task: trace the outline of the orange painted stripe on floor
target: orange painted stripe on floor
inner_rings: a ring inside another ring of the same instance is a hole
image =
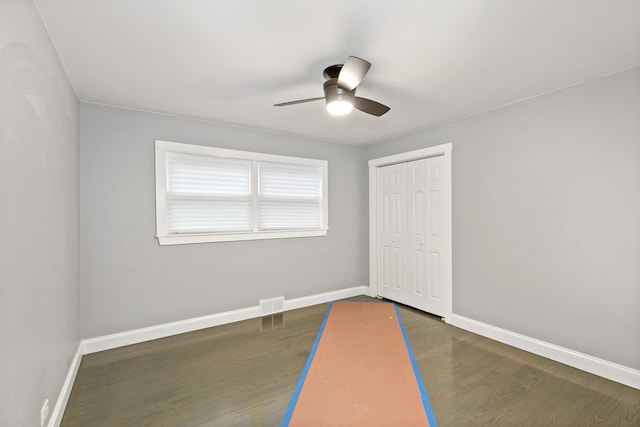
[[[395,304],[358,302],[336,302],[329,307],[328,313],[282,426],[325,426],[404,426],[436,426],[426,393]]]

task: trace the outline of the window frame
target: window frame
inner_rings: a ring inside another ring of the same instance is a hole
[[[155,140],[155,176],[156,198],[156,237],[161,245],[168,245],[251,240],[326,236],[328,229],[328,161],[322,160],[234,150],[215,147]],[[167,223],[167,178],[166,157],[167,153],[181,153],[231,159],[251,160],[251,201],[250,214],[252,231],[192,233],[169,234]],[[319,167],[321,172],[322,195],[321,206],[321,227],[317,229],[265,230],[258,230],[258,162],[267,162],[297,165],[305,165]]]

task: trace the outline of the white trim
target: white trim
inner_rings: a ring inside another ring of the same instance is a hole
[[[587,372],[640,390],[640,371],[575,351],[507,330],[458,315],[452,314],[452,325],[471,332],[506,344],[541,356]]]
[[[378,167],[391,164],[405,162],[422,158],[433,157],[439,155],[446,155],[452,153],[452,142],[439,145],[420,149],[379,158],[369,160],[369,166]]]
[[[326,160],[315,159],[278,155],[254,152],[226,149],[216,147],[156,140],[155,143],[156,150],[211,156],[233,159],[237,159],[261,161],[279,163],[318,166],[320,162],[326,163]]]
[[[56,427],[60,425],[70,396],[83,354],[83,344],[80,342],[77,350],[71,362],[68,372],[49,419],[48,427]]]
[[[446,143],[440,145],[370,160],[369,161],[369,259],[370,273],[369,296],[374,297],[378,296],[377,287],[377,243],[378,239],[377,214],[377,188],[376,169],[382,166],[424,158],[442,155],[446,158],[445,171],[446,178],[443,182],[443,191],[452,196],[452,164],[451,159],[452,143]],[[443,252],[447,253],[448,257],[447,264],[443,269],[443,273],[445,308],[444,319],[445,323],[451,323],[452,311],[452,288],[453,284],[452,277],[452,197],[449,197],[444,207],[446,211],[443,220],[443,234],[449,235],[444,239],[448,247],[443,248]]]
[[[348,288],[305,297],[295,298],[284,302],[284,310],[287,311],[330,302],[362,295],[369,295],[369,288],[365,286],[360,286],[358,287]]]
[[[255,306],[249,308],[241,309],[209,315],[173,322],[117,333],[83,340],[85,354],[89,354],[110,349],[143,342],[211,327],[258,317],[261,315],[259,306]]]
[[[260,231],[241,233],[201,234],[156,236],[160,245],[192,244],[195,243],[221,242],[230,241],[240,241],[266,239],[292,238],[313,237],[319,237],[327,235],[328,230],[292,230],[290,231]]]
[[[175,335],[244,320],[262,317],[260,304],[255,306],[204,316],[118,333],[82,340],[84,355],[97,352]],[[284,310],[286,311],[324,303],[338,299],[348,298],[360,295],[365,295],[370,292],[366,286],[359,286],[310,296],[292,299],[284,302]]]

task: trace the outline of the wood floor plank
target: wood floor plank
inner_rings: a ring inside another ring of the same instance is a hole
[[[283,418],[328,306],[324,304],[287,312],[279,319],[254,319],[83,356],[61,426],[195,426],[278,426]],[[480,425],[511,426],[640,426],[640,391],[470,333],[446,324],[436,317],[402,306],[401,314],[439,426],[476,426]]]

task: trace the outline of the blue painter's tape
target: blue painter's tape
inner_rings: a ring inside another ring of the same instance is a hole
[[[302,389],[316,353],[320,341],[322,336],[332,308],[333,304],[331,301],[326,312],[324,319],[312,348],[311,352],[298,382],[284,418],[281,424],[281,427],[285,427],[289,426],[290,422]]]
[[[437,427],[437,423],[432,409],[430,403],[426,388],[423,381],[418,365],[407,334],[402,319],[398,305],[394,303],[398,320],[405,342],[409,355],[414,372],[420,391],[424,408],[429,422],[430,427]]]

